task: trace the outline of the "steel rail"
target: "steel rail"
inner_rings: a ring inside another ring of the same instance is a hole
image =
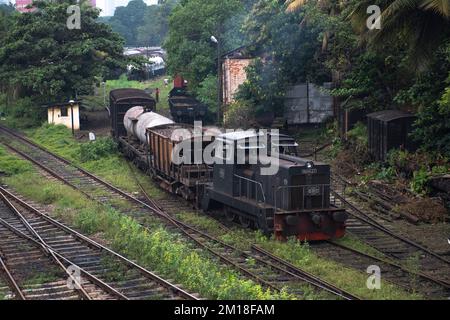
[[[256,245],[252,245],[252,250],[269,258],[275,261],[280,264],[291,272],[295,274],[299,274],[307,279],[312,283],[327,289],[329,291],[347,300],[362,300],[355,295],[348,292],[310,273],[305,271],[285,260],[279,257]]]
[[[114,251],[96,242],[84,235],[45,214],[19,198],[7,190],[0,186],[0,194],[5,194],[16,202],[30,211],[34,214],[46,220],[46,221],[70,234],[88,245],[105,252],[112,256],[113,256],[129,266],[137,270],[148,279],[155,281],[160,285],[180,296],[186,299],[193,300],[199,300],[196,297],[181,289],[150,271],[144,268]],[[127,299],[126,297],[119,293],[122,299]],[[114,288],[114,290],[118,293]]]
[[[16,216],[18,216],[22,223],[28,231],[38,239],[38,241],[44,245],[43,248],[46,252],[48,254],[52,257],[55,262],[71,279],[77,286],[77,287],[81,293],[82,298],[89,300],[92,299],[83,287],[78,281],[71,273],[61,262],[56,256],[53,250],[49,250],[49,246],[48,245],[28,222],[12,203],[6,198],[2,192],[0,192],[0,197],[1,195],[2,200],[10,209]]]
[[[81,286],[77,280],[73,276],[65,267],[60,260],[64,260],[67,264],[76,268],[82,273],[93,283],[105,290],[105,291],[117,296],[120,299],[128,300],[128,298],[89,272],[82,268],[77,265],[53,249],[48,244],[42,243],[35,239],[25,234],[2,218],[0,218],[0,224],[7,228],[14,233],[23,238],[31,242],[35,245],[39,247],[43,252],[54,260],[69,276],[74,282],[77,286]],[[89,300],[93,300],[92,299],[89,295]]]
[[[372,259],[398,269],[409,274],[418,276],[426,280],[430,281],[434,283],[442,286],[450,290],[450,284],[433,277],[422,272],[414,272],[408,269],[401,265],[375,256],[355,249],[332,241],[326,241],[331,245],[367,258]]]
[[[19,298],[21,300],[27,300],[19,286],[9,270],[6,264],[3,260],[3,259],[0,254],[0,264],[5,274],[6,274],[7,282],[9,282],[10,286]]]
[[[358,213],[358,214],[353,213],[347,209],[347,211],[351,216],[381,231],[396,239],[408,244],[411,246],[416,248],[435,258],[440,260],[445,263],[450,265],[450,261],[429,249],[413,241],[395,233],[394,231],[390,230],[374,220],[366,214],[364,213],[354,205],[348,201],[341,195],[335,190],[331,190],[332,194],[344,204],[354,211]]]

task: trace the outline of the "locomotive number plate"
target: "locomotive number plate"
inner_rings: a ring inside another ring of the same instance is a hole
[[[316,174],[318,172],[317,169],[302,169],[302,174]]]
[[[306,195],[309,196],[316,196],[321,195],[321,188],[318,186],[311,186],[306,188]]]

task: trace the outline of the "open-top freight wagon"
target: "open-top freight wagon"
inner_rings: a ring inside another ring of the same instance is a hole
[[[168,100],[171,114],[172,118],[175,122],[182,123],[193,124],[197,120],[203,120],[204,122],[208,110],[207,106],[196,99],[188,93],[187,86],[185,80],[181,76],[177,76],[174,80],[174,88],[170,91]]]

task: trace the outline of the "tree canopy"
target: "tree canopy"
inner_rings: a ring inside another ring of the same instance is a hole
[[[450,115],[450,67],[449,63],[450,27],[450,3],[446,0],[343,1],[337,0],[290,0],[286,1],[268,0],[258,0],[250,12],[243,27],[243,32],[256,60],[247,70],[248,81],[241,86],[238,98],[245,105],[251,104],[257,110],[280,112],[286,87],[309,80],[319,84],[325,81],[333,81],[335,88],[330,92],[340,100],[345,109],[363,109],[366,113],[386,109],[401,109],[415,112],[418,118],[414,135],[425,149],[450,154],[450,128],[448,122]],[[368,5],[379,5],[381,13],[381,29],[370,30],[367,26],[367,9]]]
[[[76,0],[64,0],[56,2],[37,2],[37,10],[31,13],[26,13],[15,15],[9,29],[0,46],[0,82],[3,87],[13,88],[22,96],[32,96],[38,100],[47,101],[56,99],[73,98],[78,94],[90,92],[97,78],[107,75],[109,71],[124,66],[123,51],[123,41],[120,36],[112,32],[110,27],[96,21],[100,12],[87,5],[81,6],[81,28],[70,30],[66,25],[69,16],[67,12],[68,5],[77,4]]]
[[[158,4],[147,6],[143,0],[132,0],[125,6],[116,8],[114,16],[106,21],[112,28],[116,32],[123,36],[126,46],[159,46],[163,43],[168,31],[168,18],[173,8],[180,0],[171,0],[159,1]]]

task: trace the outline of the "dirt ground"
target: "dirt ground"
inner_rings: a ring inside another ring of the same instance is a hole
[[[101,111],[86,111],[82,112],[82,118],[86,120],[81,122],[81,130],[77,134],[77,138],[80,140],[89,140],[89,133],[92,132],[98,137],[110,136],[111,124],[109,116],[107,109]]]
[[[356,199],[352,199],[357,203],[361,203],[361,207],[374,218],[381,223],[392,230],[401,234],[405,237],[417,242],[437,252],[450,258],[450,244],[447,242],[450,237],[450,223],[443,222],[434,224],[421,222],[416,225],[409,222],[403,219],[395,220],[391,222],[384,220],[378,218],[373,210],[369,206],[362,203]],[[349,176],[348,167],[340,158],[336,159],[337,163],[332,164],[332,168],[336,173],[348,177]]]

